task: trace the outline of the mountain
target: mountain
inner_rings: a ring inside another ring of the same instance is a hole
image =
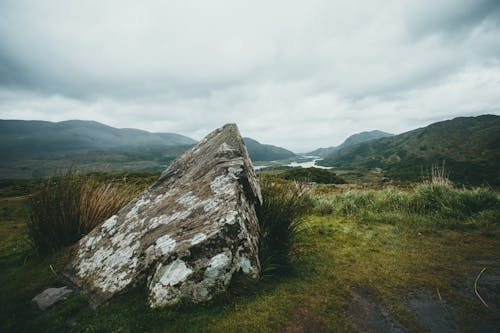
[[[351,135],[339,146],[335,146],[324,148],[319,148],[307,154],[310,155],[324,157],[335,154],[337,152],[342,149],[358,143],[380,138],[392,136],[393,134],[377,130],[371,131],[366,131]]]
[[[74,120],[58,122],[10,120],[0,120],[0,178],[19,178],[40,177],[50,175],[60,170],[75,166],[82,171],[161,171],[175,158],[195,144],[195,140],[179,134],[169,133],[152,133],[142,130],[126,128],[118,129],[93,121]],[[291,151],[270,145],[264,145],[250,138],[244,138],[252,161],[277,160],[295,156]]]
[[[17,178],[38,177],[50,175],[60,170],[75,166],[82,171],[124,171],[139,170],[160,171],[177,156],[194,145],[196,141],[183,135],[171,133],[153,133],[136,129],[118,129],[93,121],[74,120],[58,122],[10,120],[0,120],[0,154],[2,158],[0,162],[0,178]]]
[[[296,156],[293,152],[283,148],[267,144],[262,144],[255,140],[247,137],[244,137],[243,139],[248,151],[252,161],[266,161],[281,160],[289,158]]]
[[[500,116],[492,115],[484,115],[475,117],[461,117],[450,120],[439,122],[395,136],[382,138],[360,143],[344,148],[320,161],[320,165],[349,169],[364,169],[381,168],[388,177],[399,179],[414,179],[426,174],[433,165],[441,165],[444,160],[450,179],[458,182],[475,184],[486,183],[493,185],[500,185]]]
[[[0,152],[4,158],[8,159],[38,156],[55,153],[56,154],[74,152],[111,150],[123,151],[138,150],[147,147],[193,145],[196,141],[186,136],[170,133],[151,133],[146,131],[134,129],[118,129],[93,121],[74,120],[58,122],[10,120],[0,120]]]

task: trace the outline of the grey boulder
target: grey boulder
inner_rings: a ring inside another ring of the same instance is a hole
[[[36,296],[31,300],[32,304],[37,310],[41,311],[45,311],[56,303],[60,301],[65,300],[73,291],[67,287],[61,287],[59,288],[48,288]]]
[[[73,257],[63,274],[89,296],[94,305],[101,303],[137,281],[146,280],[149,302],[151,307],[175,304],[182,300],[200,302],[212,299],[214,295],[225,291],[236,273],[255,279],[259,278],[258,242],[259,228],[256,211],[262,200],[258,181],[239,131],[235,124],[229,124],[212,132],[194,147],[175,160],[161,175],[156,183],[79,241],[75,248]]]

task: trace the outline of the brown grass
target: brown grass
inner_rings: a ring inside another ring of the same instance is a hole
[[[28,202],[30,217],[28,224],[30,238],[36,250],[40,253],[49,253],[74,243],[103,221],[116,213],[132,199],[137,192],[134,188],[121,183],[108,184],[100,182],[89,176],[81,176],[70,170],[64,174],[48,178],[31,197]]]

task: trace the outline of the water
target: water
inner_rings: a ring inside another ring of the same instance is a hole
[[[300,162],[292,162],[288,164],[287,165],[287,166],[294,167],[299,167],[308,168],[313,167],[323,169],[331,169],[334,167],[327,167],[319,165],[316,165],[316,162],[322,160],[322,158],[316,158],[310,161]]]
[[[276,161],[271,165],[260,165],[254,166],[254,170],[259,170],[267,168],[273,166],[281,166],[298,167],[309,168],[313,167],[323,169],[331,169],[334,167],[328,167],[317,165],[316,164],[317,161],[321,161],[322,159],[315,156],[304,156],[304,158],[309,158],[311,159],[305,161],[299,162],[296,161],[284,163],[280,163],[280,161]]]

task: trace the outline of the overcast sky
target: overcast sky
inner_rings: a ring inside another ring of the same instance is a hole
[[[49,1],[0,0],[0,119],[34,119],[56,121],[72,119],[96,120],[117,127],[131,127],[155,131],[180,133],[199,139],[212,130],[228,122],[237,122],[243,135],[300,152],[340,144],[349,134],[375,129],[399,133],[440,120],[487,113],[500,115],[500,1],[463,0],[367,1],[268,0],[152,1]]]

